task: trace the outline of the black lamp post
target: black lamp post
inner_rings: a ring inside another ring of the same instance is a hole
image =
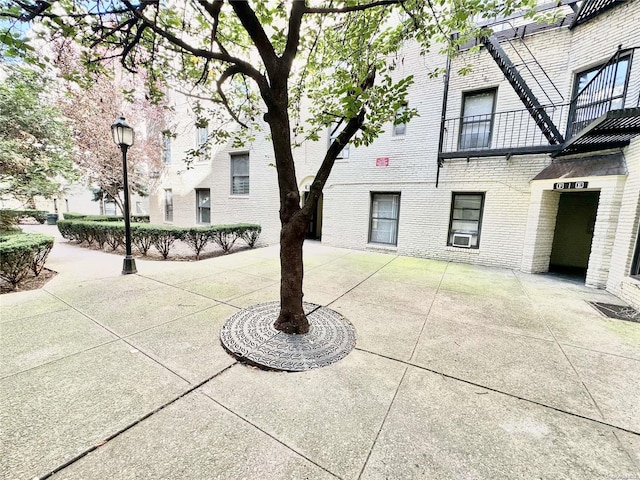
[[[131,245],[130,216],[128,178],[127,169],[127,149],[134,144],[134,130],[126,123],[125,118],[121,115],[114,123],[111,127],[112,134],[114,142],[121,147],[123,162],[124,203],[125,239],[125,245],[126,253],[123,265],[122,274],[132,274],[137,272],[135,260],[132,256]]]

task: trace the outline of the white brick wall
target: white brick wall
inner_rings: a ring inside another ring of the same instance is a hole
[[[513,268],[534,272],[547,271],[552,244],[559,194],[552,191],[553,181],[529,183],[551,160],[548,155],[537,155],[447,160],[441,171],[439,188],[435,188],[443,78],[429,78],[429,73],[445,65],[445,59],[437,53],[420,54],[416,45],[406,45],[397,55],[395,76],[415,75],[415,84],[409,89],[408,106],[418,109],[419,115],[410,122],[405,136],[392,136],[391,125],[370,147],[351,148],[349,160],[337,160],[325,189],[322,243],[349,248],[393,251],[399,254]],[[174,224],[194,225],[196,212],[194,188],[210,188],[212,197],[211,223],[256,222],[263,226],[262,242],[278,242],[278,194],[272,147],[264,136],[239,151],[248,151],[250,155],[251,194],[246,198],[229,195],[229,147],[217,147],[209,160],[187,170],[179,160],[183,151],[194,146],[195,133],[184,104],[179,117],[179,136],[173,143],[173,162],[158,181],[151,202],[152,222],[162,222],[163,188],[172,188],[174,196]],[[559,95],[535,68],[533,73],[555,103],[568,103],[571,97],[575,73],[607,60],[621,43],[625,47],[640,45],[640,2],[629,2],[571,31],[566,28],[553,29],[525,37],[525,43],[560,91]],[[601,191],[600,202],[587,282],[638,300],[637,283],[629,283],[628,275],[640,213],[640,140],[634,140],[625,153],[630,176],[589,178],[590,186]],[[450,118],[460,116],[463,91],[498,87],[496,112],[525,108],[494,62],[485,50],[472,54],[467,53],[454,60],[446,116]],[[485,201],[479,250],[446,247],[452,192],[485,192]],[[388,247],[368,244],[371,192],[401,192],[397,247]],[[327,136],[316,142],[307,142],[293,152],[301,191],[311,182],[327,148]],[[640,63],[634,58],[628,97],[635,102],[640,91]],[[519,39],[502,45],[515,64],[520,62],[515,50],[530,60]],[[530,73],[522,73],[542,104],[549,103]],[[470,75],[460,76],[454,73],[469,62],[474,66]],[[377,157],[389,157],[389,166],[376,168]],[[559,130],[564,134],[567,113],[566,109]],[[497,139],[510,135],[509,131],[495,133]]]

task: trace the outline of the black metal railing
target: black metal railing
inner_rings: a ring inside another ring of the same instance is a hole
[[[536,123],[528,109],[523,109],[489,114],[445,119],[443,123],[443,137],[441,154],[459,153],[459,156],[475,156],[490,151],[495,154],[501,152],[510,153],[523,152],[548,152],[556,150],[559,145],[550,145],[549,140]],[[555,125],[560,125],[567,109],[567,105],[541,107]],[[444,157],[454,155],[440,155]]]
[[[619,48],[609,60],[597,70],[585,73],[578,77],[577,91],[571,100],[567,129],[565,137],[568,139],[580,131],[594,120],[609,111],[624,108],[629,78],[631,53],[635,48],[623,49]],[[582,87],[580,81],[586,82]]]

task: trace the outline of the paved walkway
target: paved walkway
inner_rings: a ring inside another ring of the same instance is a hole
[[[358,331],[357,347],[348,357],[331,366],[302,373],[266,372],[237,363],[220,347],[219,332],[225,319],[242,307],[277,298],[279,272],[277,246],[192,263],[137,260],[139,275],[120,276],[123,258],[61,243],[56,245],[46,266],[61,272],[41,290],[2,295],[0,333],[0,477],[10,479],[49,477],[56,479],[516,479],[640,479],[640,324],[602,318],[586,301],[618,301],[609,294],[550,276],[531,275],[505,270],[324,247],[316,243],[306,244],[305,300],[333,308],[349,318]]]

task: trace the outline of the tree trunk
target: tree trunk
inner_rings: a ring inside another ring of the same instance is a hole
[[[303,334],[309,332],[309,324],[302,307],[303,293],[303,247],[306,231],[306,224],[297,216],[294,220],[282,225],[280,237],[280,253],[281,275],[280,298],[281,308],[279,316],[274,326],[277,330],[291,334]]]
[[[280,75],[271,86],[272,96],[265,119],[270,126],[277,169],[280,198],[280,219],[281,223],[280,248],[281,281],[280,296],[280,313],[274,325],[277,330],[290,334],[306,334],[309,330],[309,324],[302,306],[303,290],[303,259],[302,250],[308,222],[308,218],[301,210],[299,193],[291,144],[288,110],[287,75]]]

